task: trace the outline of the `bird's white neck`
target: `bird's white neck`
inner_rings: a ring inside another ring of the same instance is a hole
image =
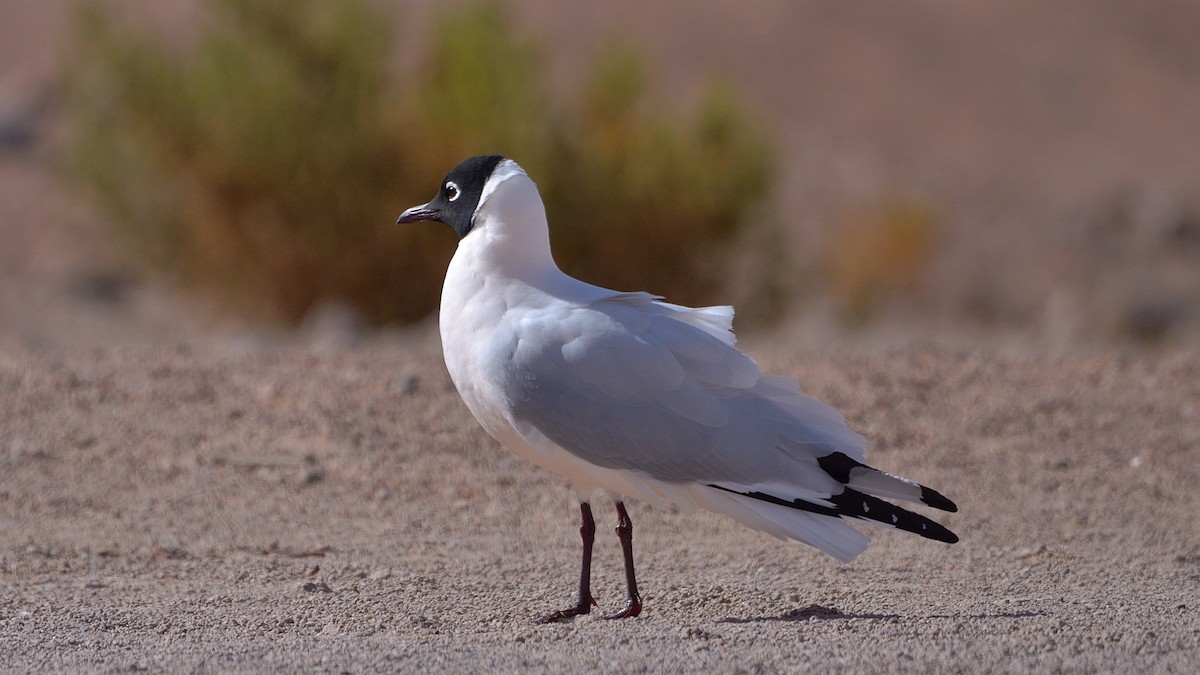
[[[485,195],[475,216],[474,230],[461,240],[455,257],[467,257],[477,273],[491,277],[500,276],[535,283],[547,276],[561,275],[551,253],[546,213],[536,186],[514,163],[516,170],[497,184]]]

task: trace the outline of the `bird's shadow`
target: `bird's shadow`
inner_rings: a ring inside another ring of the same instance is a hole
[[[871,613],[846,613],[839,609],[816,604],[812,604],[806,607],[794,609],[777,616],[741,617],[727,617],[716,622],[735,624],[772,621],[795,622],[817,620],[823,621],[834,620],[869,619],[887,622],[902,622],[909,618],[918,618],[895,614]],[[993,619],[1012,619],[1027,618],[1049,615],[1042,611],[1020,611],[956,615],[943,614],[927,615],[920,618],[945,619],[972,619],[976,620]]]

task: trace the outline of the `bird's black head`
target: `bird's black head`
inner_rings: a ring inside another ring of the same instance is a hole
[[[445,177],[435,198],[425,204],[408,209],[398,217],[397,224],[429,220],[441,222],[452,227],[461,238],[466,236],[473,228],[473,218],[485,185],[495,169],[505,158],[499,155],[475,156],[465,160],[452,169]]]

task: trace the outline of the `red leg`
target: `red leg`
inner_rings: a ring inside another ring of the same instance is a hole
[[[619,612],[604,617],[608,619],[619,619],[639,616],[642,609],[642,604],[636,581],[632,547],[632,524],[623,502],[618,501],[616,505],[619,517],[619,523],[616,529],[622,548],[624,559],[628,592],[627,604],[625,608]]]
[[[537,623],[552,623],[576,616],[589,614],[592,606],[597,604],[590,592],[591,561],[595,530],[595,525],[589,502],[581,502],[580,506],[581,514],[581,522],[580,533],[582,541],[582,559],[579,592],[576,605],[570,608],[554,612],[538,619]]]

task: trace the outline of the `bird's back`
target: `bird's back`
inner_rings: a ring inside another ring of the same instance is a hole
[[[639,472],[665,483],[720,482],[760,488],[783,480],[792,492],[799,490],[828,494],[835,482],[817,468],[816,457],[838,451],[861,458],[863,441],[833,409],[803,395],[792,378],[763,377],[754,361],[735,347],[730,333],[721,326],[727,316],[724,308],[691,309],[662,303],[645,294],[616,294],[592,303],[514,315],[505,333],[496,340],[486,375],[508,394],[509,415],[519,428],[533,428],[559,446],[597,466]]]

